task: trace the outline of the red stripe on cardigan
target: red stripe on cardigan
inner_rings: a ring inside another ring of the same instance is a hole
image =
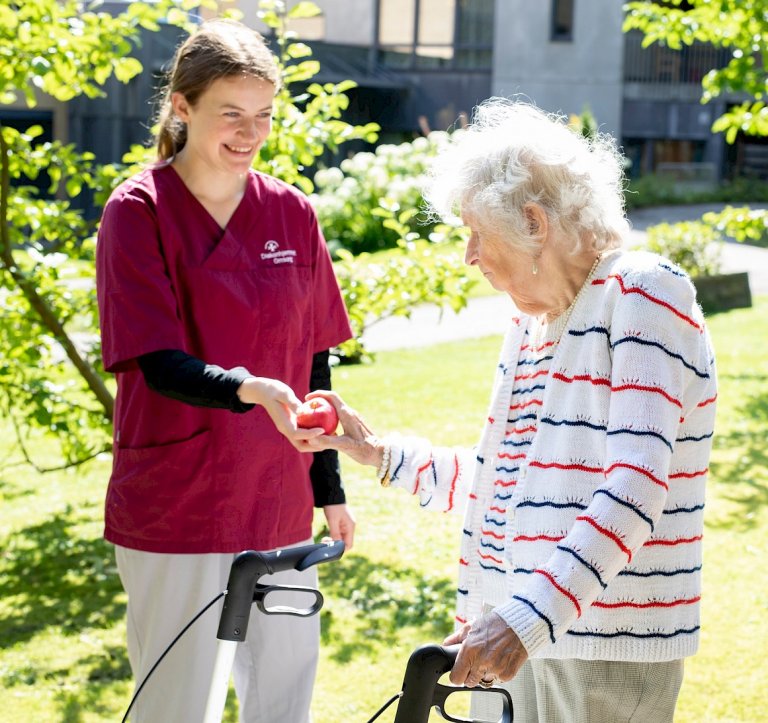
[[[454,474],[452,479],[449,493],[448,506],[448,511],[453,509],[455,489],[457,481],[459,474],[459,469],[458,456],[454,453]]]
[[[613,278],[617,280],[623,294],[637,293],[650,301],[667,309],[702,333],[702,326],[688,316],[679,311],[670,304],[650,294],[639,287],[625,287],[622,277],[617,274],[612,274],[603,279],[596,279],[592,281],[592,285],[597,285],[604,284],[609,278]]]
[[[595,385],[601,385],[610,386],[610,379],[596,378],[586,374],[582,375],[574,375],[573,377],[569,377],[559,372],[557,372],[552,375],[554,378],[567,383],[571,383],[575,381],[587,381]]]
[[[680,408],[682,408],[681,402],[659,387],[648,386],[635,384],[627,384],[615,387],[611,387],[611,391],[613,392],[629,390],[633,390],[649,392],[661,394],[664,397],[669,401]]]
[[[530,536],[524,535],[519,535],[514,538],[513,541],[538,541],[542,540],[546,541],[555,542],[561,541],[566,536],[550,536],[541,534],[543,535]]]
[[[558,583],[552,575],[543,569],[537,568],[534,572],[542,575],[551,582],[553,586],[570,600],[576,608],[578,617],[581,617],[582,611],[577,599],[573,594]]]
[[[500,480],[494,480],[494,486],[507,487],[516,486],[517,482],[516,480],[506,481],[498,479]]]
[[[691,472],[679,472],[669,475],[669,479],[689,478],[693,478],[706,475],[708,472],[708,467],[703,470]]]
[[[620,549],[627,555],[629,563],[632,559],[632,552],[622,541],[616,534],[598,524],[595,520],[590,517],[585,515],[576,517],[576,521],[581,520],[586,522],[593,526],[597,531],[615,542]]]
[[[545,463],[535,460],[534,460],[529,463],[529,467],[535,467],[545,469],[555,468],[565,470],[576,470],[594,473],[603,473],[602,467],[598,468],[579,464],[565,464],[553,462],[551,463]]]
[[[681,605],[688,605],[697,603],[701,600],[701,596],[697,596],[689,599],[681,599],[670,601],[658,601],[643,603],[630,602],[608,603],[597,601],[593,603],[593,607],[611,609],[628,607],[637,609],[658,608],[669,608]]]
[[[537,432],[537,426],[529,426],[524,428],[523,428],[505,432],[505,436],[510,436],[516,434],[524,434],[530,432]]]
[[[649,540],[645,544],[645,546],[675,546],[681,544],[687,544],[703,540],[703,534],[689,538],[678,538],[674,540],[662,539]]]
[[[481,534],[489,536],[499,540],[504,540],[505,536],[502,534],[495,533],[491,531],[481,528]]]
[[[420,485],[420,477],[422,473],[431,466],[432,462],[432,456],[430,453],[430,457],[427,463],[418,469],[417,472],[415,486],[413,492],[414,496],[418,492]]]
[[[522,403],[509,406],[511,410],[523,409],[529,406],[534,405],[543,406],[543,401],[536,399],[534,399],[527,402]]]
[[[535,346],[528,344],[523,345],[520,347],[520,351],[531,350],[536,351],[540,351],[552,346],[557,342],[554,341],[549,341],[539,346]]]
[[[545,369],[542,369],[532,374],[518,375],[514,377],[514,381],[525,380],[531,379],[546,375],[549,371]]]
[[[615,463],[605,470],[606,478],[615,468],[622,468],[629,469],[641,473],[653,482],[668,491],[668,484],[656,477],[648,471],[640,467],[626,463]]]
[[[697,407],[703,407],[715,402],[717,399],[717,394],[714,395],[714,396],[697,404]]]

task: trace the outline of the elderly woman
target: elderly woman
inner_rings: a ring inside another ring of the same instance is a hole
[[[477,448],[472,452],[435,447],[425,439],[392,435],[379,437],[338,396],[328,393],[340,413],[344,435],[317,438],[308,444],[337,449],[377,469],[381,483],[417,494],[424,508],[466,511],[459,564],[457,631],[445,641],[462,644],[450,680],[473,687],[506,681],[515,703],[515,721],[653,722],[672,721],[686,657],[695,653],[699,639],[704,492],[715,414],[716,380],[712,348],[690,279],[670,262],[650,253],[619,250],[629,228],[623,212],[621,158],[610,138],[584,139],[556,118],[522,102],[495,100],[479,106],[472,124],[437,160],[427,198],[443,218],[458,212],[471,232],[465,262],[478,266],[493,287],[510,295],[520,313],[513,318],[503,344],[487,421]],[[473,714],[488,713],[482,700],[495,696],[476,696]]]

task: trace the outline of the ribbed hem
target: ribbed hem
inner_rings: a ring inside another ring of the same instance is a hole
[[[663,662],[692,656],[697,652],[699,644],[699,632],[697,627],[688,631],[682,630],[673,634],[665,634],[633,629],[625,634],[612,634],[607,636],[589,634],[585,631],[567,632],[555,643],[551,641],[549,625],[523,600],[516,598],[494,610],[518,636],[531,658],[606,660],[634,662]]]

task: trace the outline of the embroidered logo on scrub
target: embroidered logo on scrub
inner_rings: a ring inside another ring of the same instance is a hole
[[[264,252],[261,253],[261,260],[272,260],[274,265],[289,263],[293,263],[296,256],[296,251],[292,249],[281,250],[279,243],[275,240],[268,240],[264,246]]]

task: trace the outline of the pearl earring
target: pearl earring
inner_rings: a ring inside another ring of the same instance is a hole
[[[538,273],[538,267],[536,262],[534,259],[532,266],[532,273],[533,275],[537,275]]]

